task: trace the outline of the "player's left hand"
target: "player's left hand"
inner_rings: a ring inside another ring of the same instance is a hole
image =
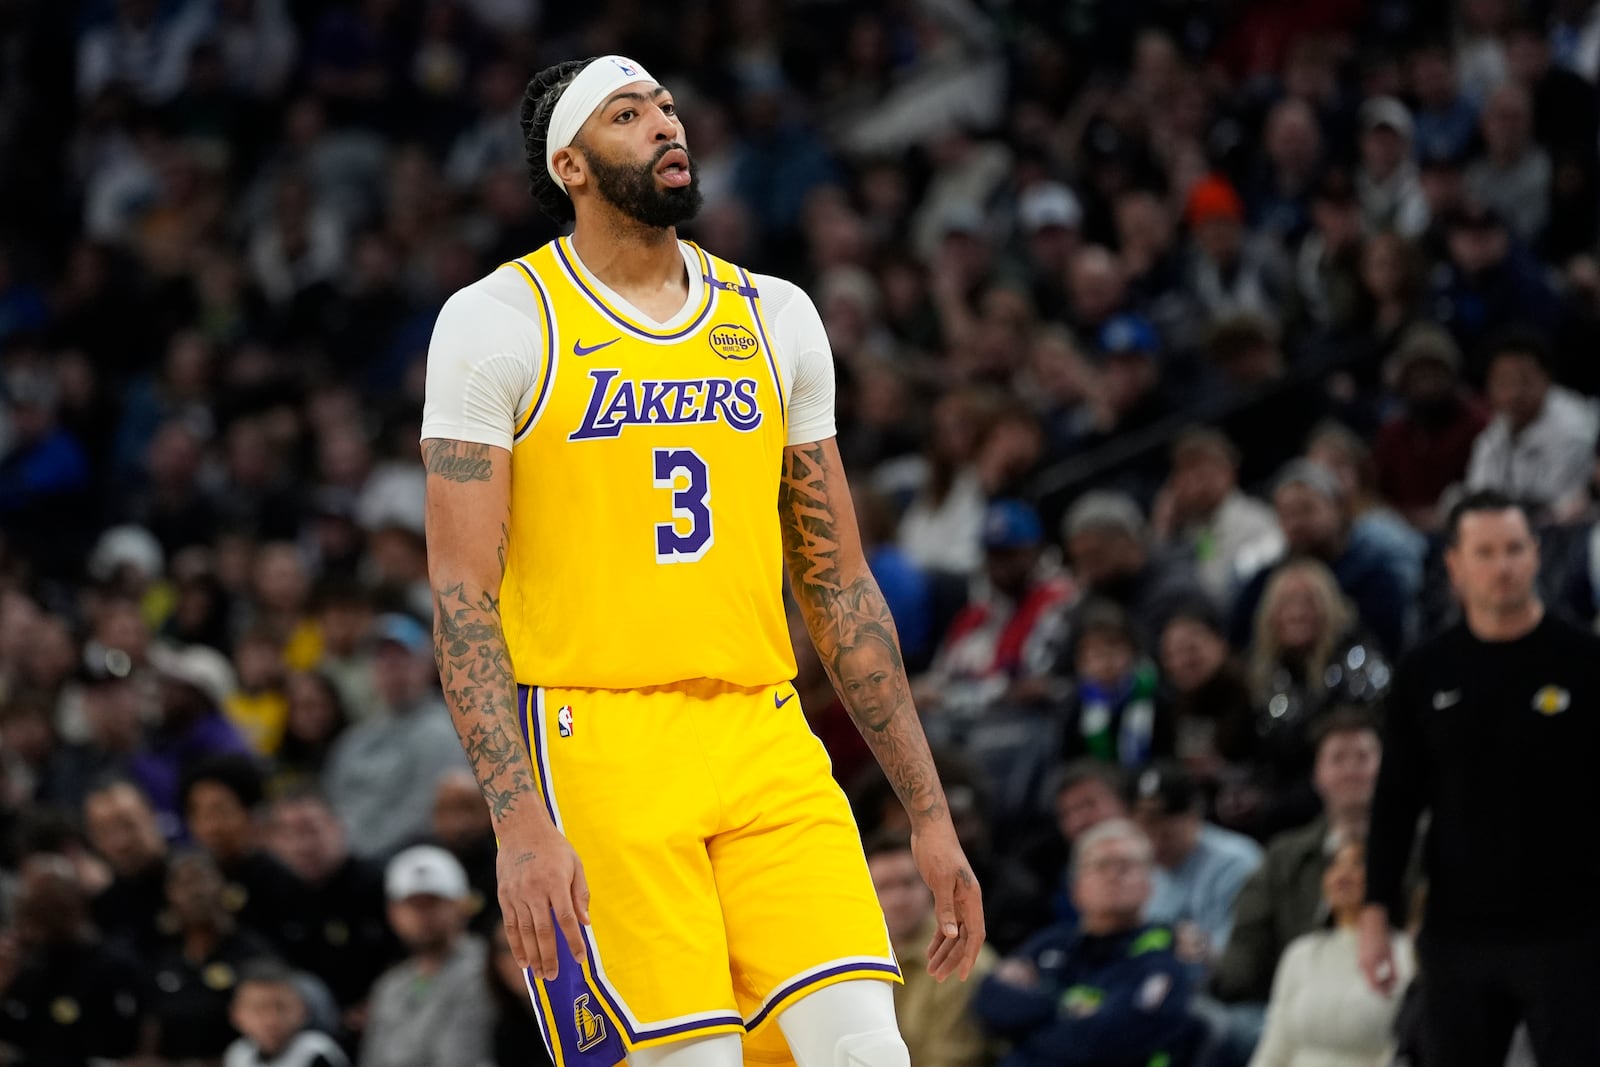
[[[934,895],[934,909],[937,923],[935,935],[928,948],[928,972],[939,982],[956,973],[964,981],[970,973],[985,938],[985,923],[982,907],[982,893],[950,822],[947,817],[940,824],[912,831],[912,849],[919,872]]]

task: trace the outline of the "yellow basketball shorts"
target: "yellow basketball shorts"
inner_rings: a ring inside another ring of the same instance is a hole
[[[562,960],[557,980],[530,982],[547,1045],[557,1067],[612,1067],[630,1050],[713,1033],[744,1033],[746,1061],[791,1062],[774,1018],[805,993],[849,979],[901,980],[848,802],[833,778],[825,749],[806,724],[791,684],[749,689],[707,681],[637,691],[519,688],[520,710],[538,784],[551,815],[582,861],[592,897],[585,958],[579,967],[558,935]]]

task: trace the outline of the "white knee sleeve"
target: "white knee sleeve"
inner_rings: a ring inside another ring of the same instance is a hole
[[[672,1042],[664,1045],[632,1051],[627,1058],[628,1067],[743,1067],[742,1040],[737,1033],[715,1035]]]
[[[895,1021],[892,986],[886,982],[865,979],[843,982],[805,995],[777,1018],[799,1067],[910,1067],[910,1056]]]
[[[867,1033],[848,1034],[841,1037],[835,1049],[833,1067],[910,1067],[909,1052],[896,1026]]]

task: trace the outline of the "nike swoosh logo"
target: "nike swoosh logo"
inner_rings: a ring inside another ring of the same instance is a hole
[[[575,341],[572,351],[573,355],[579,357],[585,357],[609,346],[616,343],[621,338],[614,338],[610,340],[596,345],[586,347],[581,344],[581,341]]]
[[[775,708],[781,708],[787,703],[794,698],[795,694],[792,690],[788,695],[780,698],[779,694],[774,693],[774,704]]]

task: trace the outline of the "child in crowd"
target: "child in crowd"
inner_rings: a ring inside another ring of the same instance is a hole
[[[230,1045],[224,1054],[223,1067],[349,1067],[347,1058],[335,1042],[325,1034],[307,1028],[308,1008],[293,971],[277,962],[259,962],[244,970],[236,987],[230,1014],[232,1023],[242,1036]]]

